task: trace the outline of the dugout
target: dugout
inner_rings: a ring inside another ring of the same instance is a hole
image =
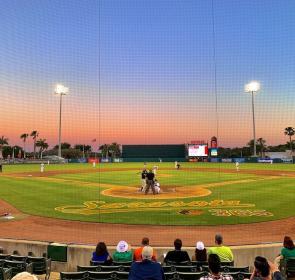
[[[186,161],[186,148],[185,144],[180,144],[174,145],[122,145],[122,156],[124,162],[143,162],[147,161],[149,162],[153,161],[158,162],[160,158],[164,162],[178,161],[183,162],[181,161]]]

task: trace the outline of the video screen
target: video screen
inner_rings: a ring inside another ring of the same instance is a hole
[[[204,144],[200,145],[195,145],[195,144],[193,145],[189,145],[188,149],[188,153],[189,157],[204,157],[208,156],[208,145]]]

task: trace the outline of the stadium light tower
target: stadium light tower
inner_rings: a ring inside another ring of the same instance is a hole
[[[61,84],[57,84],[55,88],[55,95],[59,96],[60,98],[59,115],[59,134],[58,145],[59,143],[58,152],[58,156],[61,157],[61,125],[62,107],[62,96],[70,94],[69,93],[69,88],[66,87]]]
[[[257,156],[256,149],[256,139],[255,122],[255,118],[254,101],[254,94],[258,92],[260,89],[260,83],[256,81],[251,81],[251,82],[245,85],[245,92],[250,93],[251,93],[252,99],[252,111],[253,129],[253,136],[254,152],[253,156],[255,157]]]

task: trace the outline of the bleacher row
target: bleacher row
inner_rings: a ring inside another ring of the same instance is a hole
[[[126,262],[122,263],[114,262],[113,265],[108,266],[99,264],[91,261],[90,266],[77,266],[77,272],[61,272],[60,275],[61,280],[100,280],[111,279],[124,280],[128,279],[130,269],[132,262]],[[195,280],[199,279],[203,276],[207,275],[209,271],[207,262],[186,262],[175,264],[171,263],[162,266],[166,280],[180,279],[191,280]],[[222,267],[222,271],[227,274],[232,275],[234,279],[238,280],[242,280],[251,276],[251,274],[248,267],[239,267],[229,266],[234,264],[232,263],[223,263]]]
[[[43,257],[35,257],[30,251],[27,256],[23,256],[19,255],[17,251],[14,251],[13,254],[6,254],[0,253],[0,280],[8,280],[17,274],[21,272],[26,271],[32,273],[36,275],[45,275],[45,280],[49,279],[51,271],[51,259],[47,258],[45,253]]]
[[[18,273],[25,271],[38,275],[44,275],[45,280],[49,280],[51,269],[51,259],[46,257],[46,253],[41,257],[34,256],[29,251],[28,256],[20,256],[16,250],[11,254],[6,254],[0,253],[0,280],[9,280]],[[105,265],[99,262],[90,261],[90,265],[86,266],[78,265],[76,272],[60,272],[60,280],[124,280],[128,279],[129,273],[132,263],[133,262],[114,262],[110,265]],[[208,262],[191,261],[193,262],[173,263],[169,263],[162,265],[165,277],[166,280],[197,280],[209,273]],[[251,274],[248,266],[244,267],[235,267],[233,263],[221,263],[221,269],[224,274],[231,275],[236,280],[250,279]],[[289,273],[295,273],[295,257],[284,264],[284,275],[288,276]]]

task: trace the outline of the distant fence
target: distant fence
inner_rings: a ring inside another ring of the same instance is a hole
[[[290,164],[295,163],[295,157],[293,157],[293,160],[291,159],[270,158],[264,159],[266,158],[245,157],[247,158],[209,158],[208,161],[210,162],[229,163],[233,163],[237,162],[244,163],[285,163]]]

